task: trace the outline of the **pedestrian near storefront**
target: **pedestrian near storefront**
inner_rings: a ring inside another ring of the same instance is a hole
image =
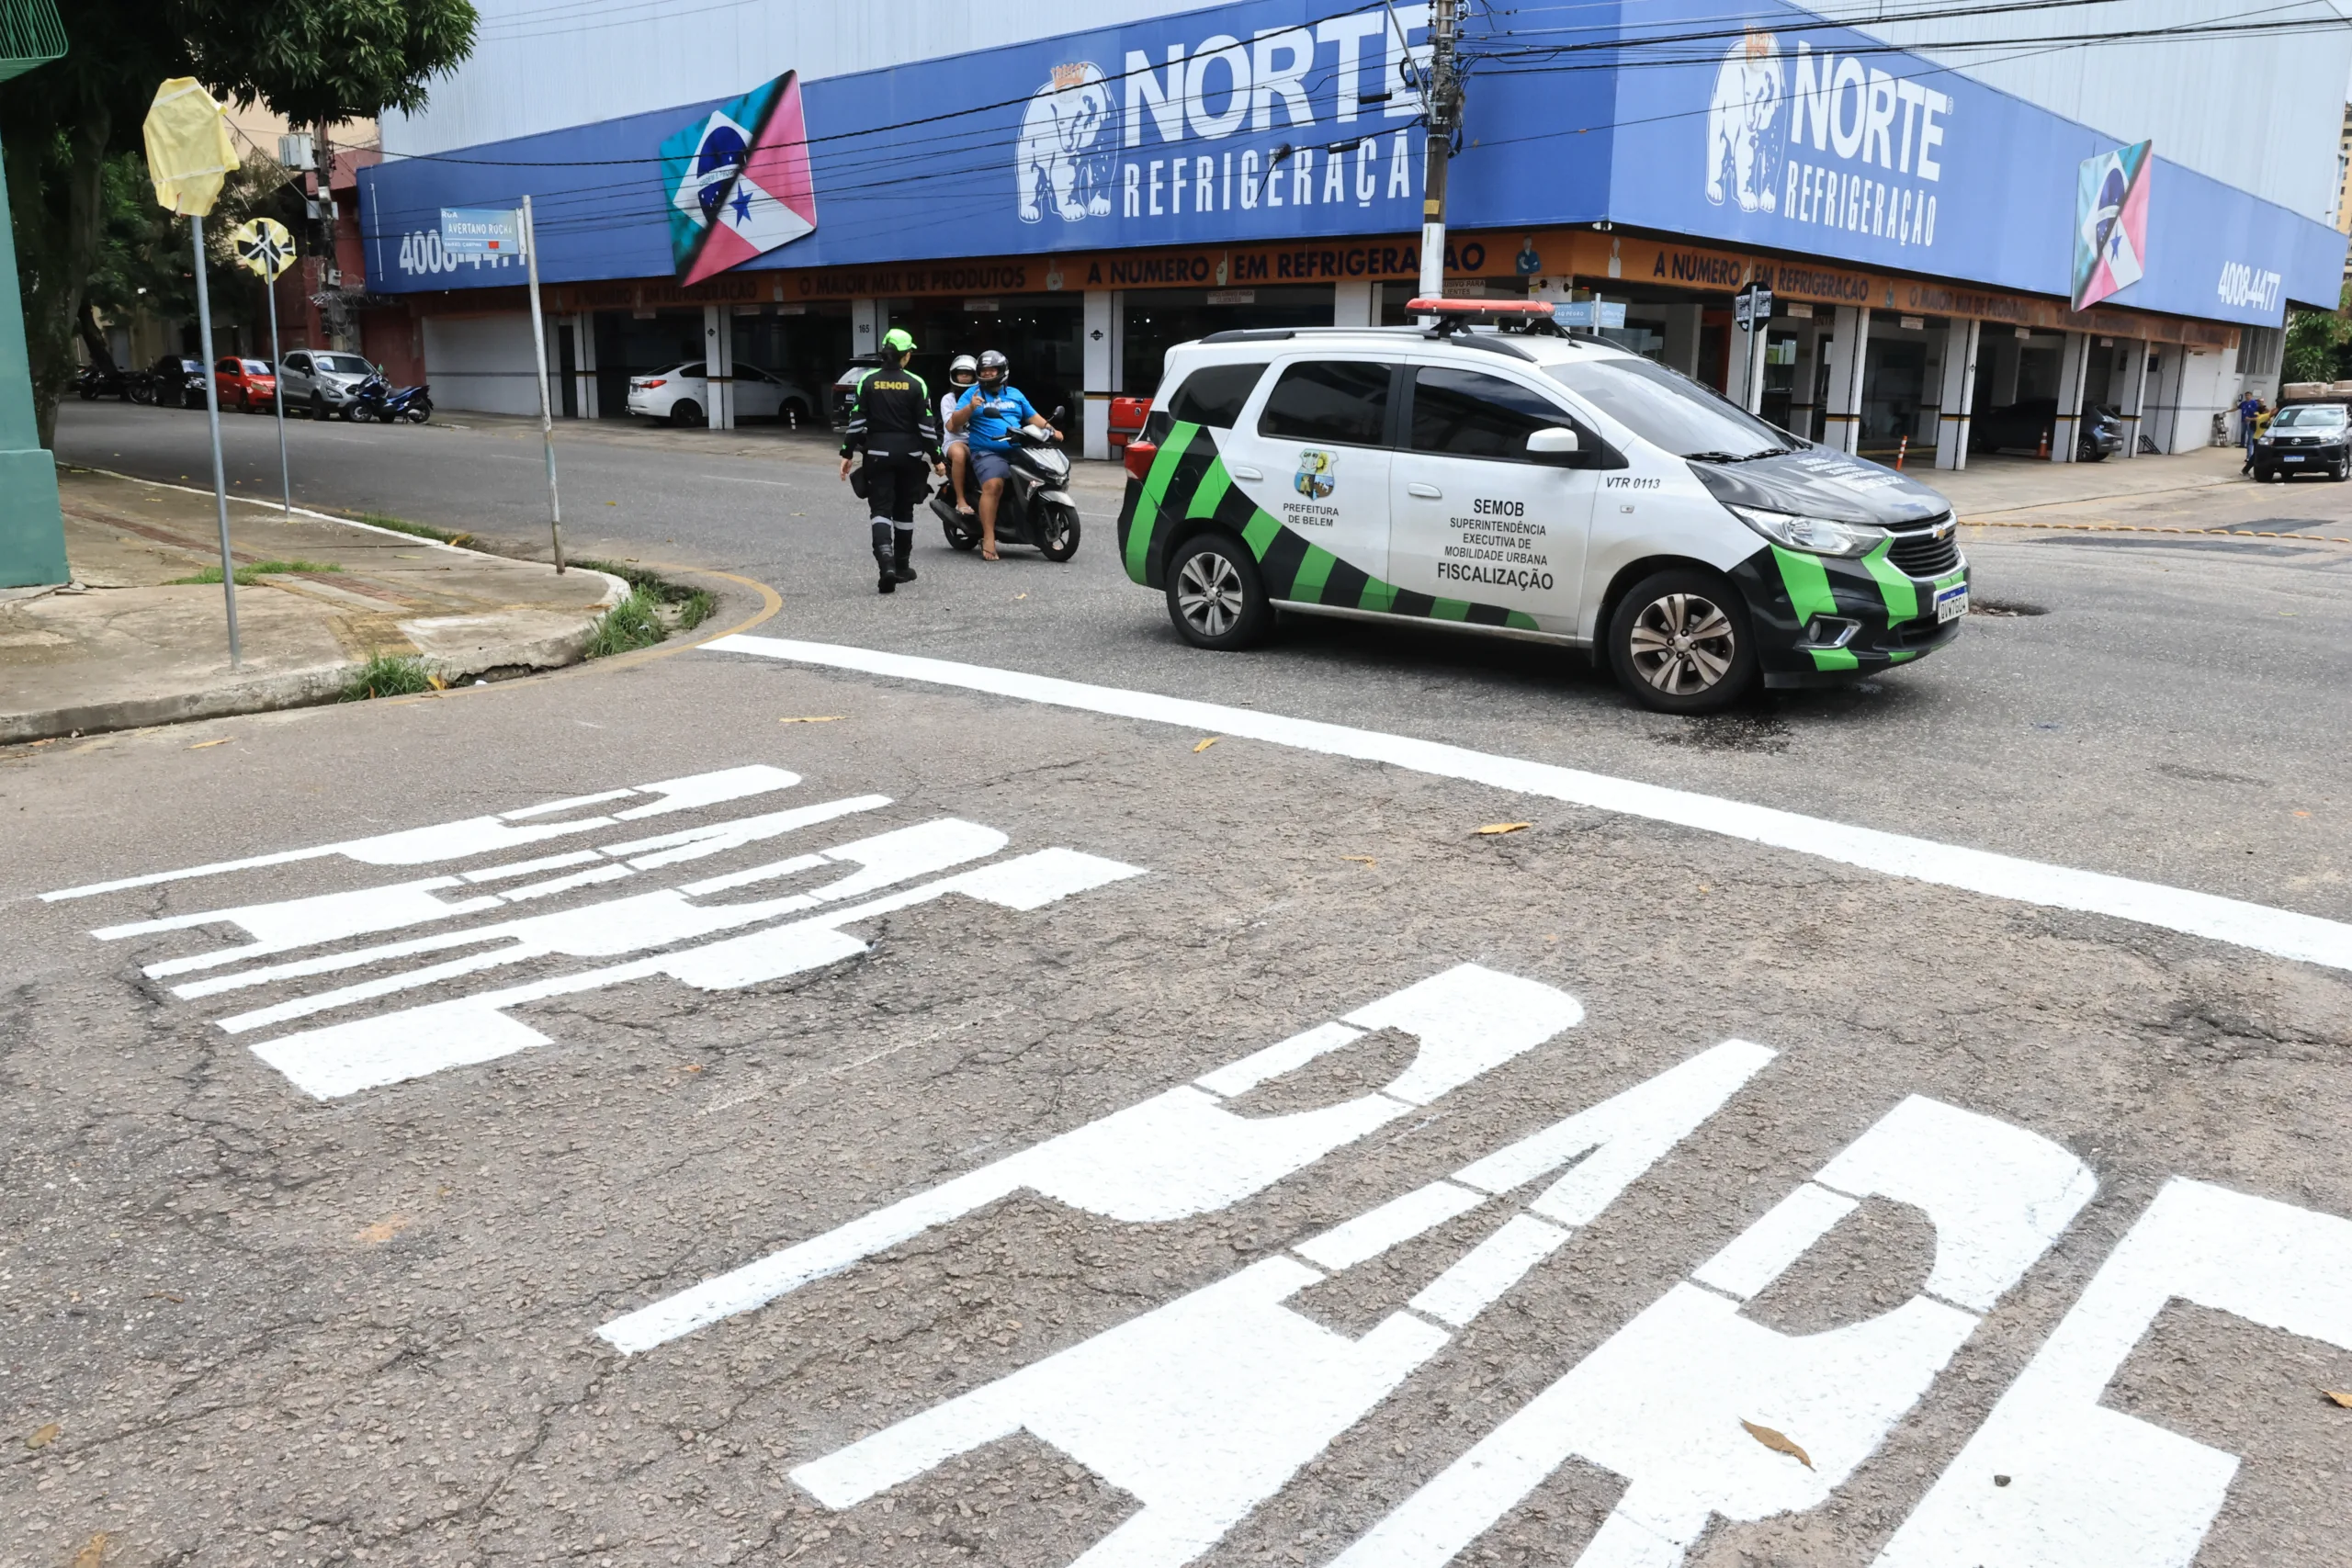
[[[854,390],[841,449],[841,477],[865,499],[869,508],[872,549],[877,567],[877,592],[893,593],[899,583],[917,580],[911,562],[913,505],[927,493],[929,470],[940,458],[938,417],[926,385],[906,364],[916,345],[910,333],[894,327],[883,338],[883,364],[866,373]],[[852,481],[853,456],[863,453],[863,462]]]
[[[2252,473],[2255,446],[2260,426],[2261,417],[2266,411],[2264,400],[2255,391],[2247,390],[2237,407],[2240,423],[2241,441],[2245,456],[2241,473]]]

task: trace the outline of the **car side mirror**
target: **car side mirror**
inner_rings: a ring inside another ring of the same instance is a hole
[[[1526,442],[1526,450],[1531,457],[1558,460],[1572,458],[1581,451],[1578,435],[1573,429],[1555,426],[1532,432]]]

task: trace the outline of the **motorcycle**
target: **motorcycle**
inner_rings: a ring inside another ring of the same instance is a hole
[[[403,422],[422,424],[430,420],[433,409],[427,384],[395,389],[382,378],[371,378],[357,389],[347,415],[355,423],[386,423]]]
[[[135,400],[135,378],[110,365],[89,364],[83,367],[76,375],[76,389],[82,400],[93,400],[101,397],[109,397],[128,401]]]
[[[1081,520],[1067,487],[1071,468],[1067,454],[1057,448],[1059,437],[1023,427],[1011,433],[1010,474],[999,501],[995,526],[996,542],[1035,547],[1047,559],[1060,563],[1073,558],[1080,544]],[[948,543],[958,551],[972,551],[982,540],[978,515],[965,516],[955,509],[952,486],[943,484],[928,504],[941,522]],[[1058,425],[1067,410],[1057,406],[1047,422]]]

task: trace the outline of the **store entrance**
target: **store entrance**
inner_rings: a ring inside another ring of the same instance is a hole
[[[597,413],[605,419],[627,419],[629,379],[683,363],[701,361],[705,355],[705,317],[701,307],[645,311],[600,310],[594,313]]]
[[[1319,284],[1214,290],[1171,289],[1127,291],[1124,296],[1125,313],[1122,388],[1129,396],[1149,396],[1159,385],[1168,348],[1221,331],[1332,325],[1335,313],[1335,287]]]
[[[827,428],[830,387],[852,356],[852,320],[847,301],[736,308],[731,319],[732,360],[740,378],[747,369],[764,373],[783,383],[777,422],[788,429]]]
[[[1068,409],[1065,434],[1073,433],[1083,414],[1083,296],[1073,292],[1003,296],[983,299],[893,299],[885,303],[888,327],[908,330],[918,345],[910,363],[937,398],[950,390],[949,367],[954,356],[997,349],[1010,360],[1010,383],[1024,394],[1041,414],[1050,416],[1057,405]]]

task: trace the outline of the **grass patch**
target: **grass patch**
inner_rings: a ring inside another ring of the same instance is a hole
[[[419,694],[439,688],[422,657],[379,654],[373,656],[347,679],[339,699],[346,702]]]
[[[651,645],[665,638],[673,630],[691,630],[707,621],[717,610],[716,599],[708,592],[672,581],[640,566],[598,559],[576,559],[567,564],[619,577],[630,585],[630,595],[606,614],[588,649],[587,657],[597,658]]]
[[[269,560],[236,567],[235,581],[238,586],[252,586],[258,578],[266,575],[310,573],[337,573],[343,570],[336,564],[300,560]],[[220,568],[209,565],[190,576],[170,581],[164,585],[217,585],[223,580]]]
[[[378,513],[363,512],[358,521],[368,525],[455,546],[465,546],[474,537],[470,533],[455,532]]]

